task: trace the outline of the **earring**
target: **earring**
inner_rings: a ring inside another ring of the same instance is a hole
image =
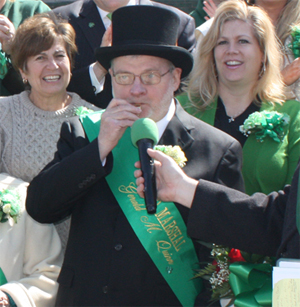
[[[262,66],[259,74],[259,78],[261,78],[265,73],[266,69],[265,62],[262,62]]]
[[[24,78],[22,78],[23,83],[26,85],[28,82],[28,80]]]

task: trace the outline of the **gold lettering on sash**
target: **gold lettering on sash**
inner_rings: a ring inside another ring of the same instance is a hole
[[[169,253],[168,249],[170,249],[172,245],[169,242],[161,240],[162,241],[157,241],[156,240],[157,244],[158,251],[162,253],[169,265],[170,264],[174,264],[174,262],[171,256],[173,255]]]
[[[155,215],[160,224],[166,233],[171,242],[173,246],[177,252],[181,249],[181,245],[185,243],[184,237],[176,222],[174,218],[171,214],[167,207],[165,207],[165,208],[156,214]]]
[[[127,186],[122,185],[119,187],[119,191],[122,193],[125,193],[129,194],[129,193],[133,194],[137,194],[137,189],[135,183],[131,182],[129,185],[130,186],[125,187]]]
[[[162,231],[160,224],[156,224],[148,221],[150,219],[146,216],[142,216],[140,219],[145,225],[147,228],[147,232],[152,233],[153,230],[157,230]]]
[[[163,251],[161,250],[166,250],[170,249],[172,245],[169,242],[161,240],[162,241],[156,241],[157,243],[158,251],[161,252]]]
[[[139,204],[137,200],[136,201],[136,196],[133,194],[137,194],[137,191],[136,186],[132,181],[127,187],[123,185],[120,186],[118,190],[122,193],[129,194],[127,196],[132,204],[135,210],[138,211],[146,210],[145,204]]]

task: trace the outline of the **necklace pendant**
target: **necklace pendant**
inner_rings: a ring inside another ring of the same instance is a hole
[[[234,121],[236,120],[232,117],[231,116],[228,120],[229,124],[230,123]]]

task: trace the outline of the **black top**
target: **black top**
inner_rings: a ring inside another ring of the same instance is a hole
[[[240,133],[239,127],[244,124],[244,122],[248,117],[251,114],[257,111],[259,111],[260,107],[259,107],[253,103],[251,103],[245,111],[234,119],[226,114],[226,110],[222,100],[219,96],[218,101],[216,113],[215,118],[214,126],[230,135],[236,139],[240,142],[241,146],[243,146],[247,139],[247,135],[246,137],[241,131]]]

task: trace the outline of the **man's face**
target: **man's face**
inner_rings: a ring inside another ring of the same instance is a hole
[[[131,56],[122,56],[114,59],[110,70],[109,71],[112,77],[113,98],[123,99],[130,103],[140,107],[142,111],[139,116],[141,118],[150,118],[156,122],[162,119],[167,113],[175,91],[177,90],[180,84],[181,68],[173,68],[169,61],[158,57],[141,55],[135,56],[129,55]],[[161,76],[162,74],[160,83],[152,85],[146,85],[142,83],[140,77],[135,77],[132,85],[121,85],[117,83],[114,75],[120,73],[131,73],[137,76],[151,72],[158,72]]]
[[[94,0],[95,4],[101,9],[108,12],[112,12],[119,8],[127,5],[129,1],[130,0]]]

